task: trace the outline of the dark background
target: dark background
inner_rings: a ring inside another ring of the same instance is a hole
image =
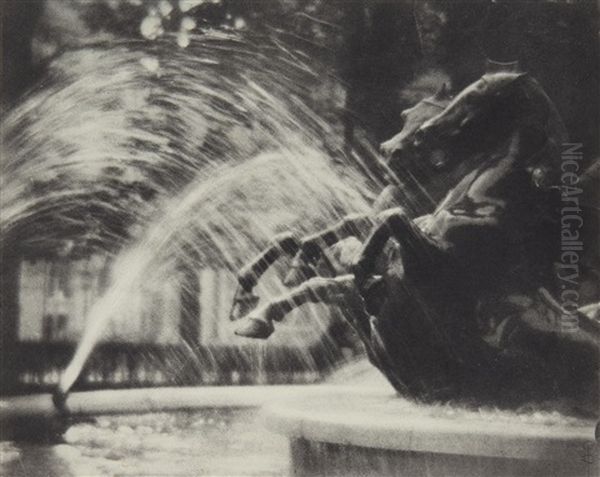
[[[258,0],[254,1],[224,0],[219,3],[205,2],[185,13],[197,20],[200,28],[229,27],[242,17],[246,30],[274,36],[328,65],[347,88],[346,108],[342,113],[348,135],[356,124],[363,126],[375,141],[381,141],[398,130],[398,115],[411,101],[398,93],[414,78],[430,67],[440,68],[450,76],[454,90],[459,90],[485,72],[486,59],[501,61],[518,60],[522,69],[529,72],[540,81],[561,112],[574,142],[583,142],[588,161],[598,153],[599,75],[598,11],[595,1],[445,0]],[[65,48],[93,40],[95,35],[106,32],[118,37],[141,38],[139,25],[150,7],[158,5],[158,1],[58,0],[2,0],[2,102],[5,108],[11,104],[43,74],[44,66],[51,57]],[[173,28],[178,24],[178,10],[174,9]]]

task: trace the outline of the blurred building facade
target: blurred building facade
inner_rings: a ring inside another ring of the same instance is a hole
[[[93,255],[85,259],[24,260],[20,266],[19,321],[19,341],[78,342],[88,324],[88,315],[93,304],[106,290],[110,282],[111,259],[103,255]],[[149,284],[138,289],[127,299],[127,307],[111,318],[102,341],[165,344],[177,344],[182,338],[180,330],[182,275],[176,273],[157,284]],[[199,309],[196,316],[199,344],[209,344],[217,342],[227,342],[233,335],[228,317],[236,284],[235,278],[229,270],[205,268],[196,272]]]

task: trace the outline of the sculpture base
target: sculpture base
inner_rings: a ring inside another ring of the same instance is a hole
[[[517,476],[521,477],[574,476],[586,476],[599,475],[598,465],[589,464],[584,461],[585,450],[571,461],[559,462],[552,460],[536,460],[505,458],[488,458],[466,454],[447,454],[400,451],[312,441],[301,439],[291,439],[291,456],[294,476],[337,476],[344,477],[359,476],[363,477],[418,476],[504,477]]]
[[[332,390],[328,395],[308,395],[267,407],[265,411],[267,424],[272,430],[287,435],[290,440],[293,475],[386,476],[394,475],[427,476],[495,476],[600,475],[598,447],[594,437],[595,422],[566,417],[554,412],[535,411],[526,414],[495,410],[470,410],[449,406],[425,406],[397,397],[385,387],[380,391],[362,389],[353,392]]]

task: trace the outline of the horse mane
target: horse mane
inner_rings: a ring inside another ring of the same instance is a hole
[[[538,81],[527,73],[508,71],[499,71],[484,74],[481,79],[486,83],[503,83],[507,86],[517,83],[519,87],[519,91],[525,101],[523,103],[528,105],[528,109],[521,119],[520,126],[528,126],[540,129],[546,134],[548,138],[559,144],[567,141],[568,137],[567,130],[556,106],[544,90]]]
[[[555,105],[537,80],[526,74],[523,84],[523,92],[530,101],[533,107],[532,117],[538,120],[538,125],[543,125],[548,138],[554,141],[558,144],[562,144],[568,140],[568,135],[566,127]],[[535,118],[536,113],[540,115]]]
[[[502,92],[503,101],[509,101],[509,106],[504,110],[512,110],[513,119],[509,120],[511,134],[519,131],[532,138],[538,137],[543,139],[543,143],[536,146],[538,150],[529,157],[531,171],[545,171],[546,177],[551,181],[551,185],[555,185],[556,173],[560,168],[560,161],[562,145],[568,141],[567,130],[557,108],[536,79],[524,72],[500,71],[484,74],[480,80],[485,86],[481,90],[483,95],[488,95],[492,98]],[[497,118],[500,122],[505,120]]]
[[[566,127],[554,103],[544,90],[538,81],[527,73],[520,73],[503,71],[484,75],[482,79],[487,82],[491,83],[495,81],[502,82],[508,86],[517,85],[515,100],[524,108],[516,126],[518,129],[532,130],[542,134],[546,139],[544,147],[544,154],[540,156],[540,160],[553,169],[558,170],[562,145],[568,141],[568,135]]]

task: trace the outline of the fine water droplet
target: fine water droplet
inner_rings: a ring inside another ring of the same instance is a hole
[[[172,5],[169,1],[165,0],[161,0],[159,3],[158,8],[160,12],[160,14],[164,17],[168,17],[172,11],[173,10],[173,6]]]
[[[236,17],[234,21],[234,28],[240,30],[238,29],[243,29],[246,27],[246,23],[244,19],[241,17]]]
[[[182,20],[181,21],[180,30],[185,31],[189,31],[193,30],[196,26],[196,20],[193,18],[189,16],[184,16]]]
[[[160,66],[158,59],[150,57],[145,57],[141,59],[140,60],[140,64],[150,72],[154,73],[157,72]]]
[[[180,0],[179,3],[179,9],[184,13],[202,4],[206,0]]]
[[[148,39],[153,40],[160,36],[164,31],[162,27],[162,22],[161,18],[155,15],[150,15],[145,17],[140,26],[140,31],[143,36]]]
[[[187,31],[180,31],[177,37],[177,44],[182,48],[186,48],[190,43],[190,37]]]

